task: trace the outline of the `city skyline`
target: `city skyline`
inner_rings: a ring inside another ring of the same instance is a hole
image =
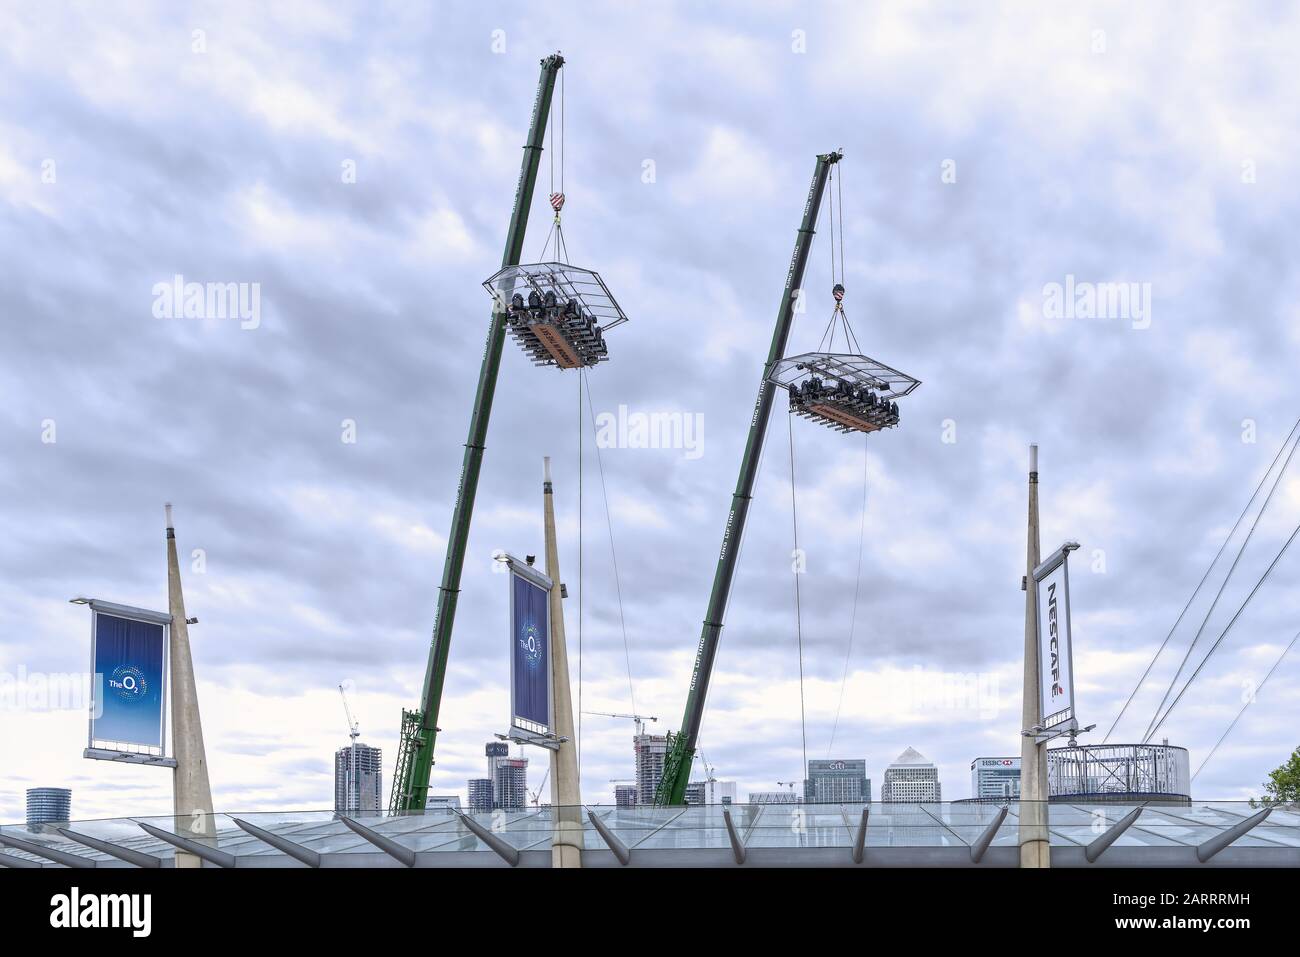
[[[0,549],[1,822],[22,821],[26,788],[54,782],[72,788],[84,817],[172,813],[168,771],[85,760],[86,707],[40,703],[40,681],[86,671],[88,631],[78,593],[152,609],[167,607],[161,503],[172,500],[214,804],[234,811],[329,807],[342,681],[391,782],[401,710],[417,705],[489,300],[480,283],[498,268],[540,56],[565,52],[565,237],[574,260],[599,270],[632,320],[609,334],[610,361],[586,375],[592,398],[583,440],[583,580],[579,588],[577,381],[506,350],[452,641],[431,792],[460,795],[482,771],[482,743],[508,725],[505,585],[493,552],[541,553],[541,456],[552,459],[584,800],[613,803],[613,779],[629,778],[629,728],[576,712],[654,712],[659,732],[678,728],[754,393],[816,152],[842,147],[846,307],[863,346],[922,379],[898,427],[862,442],[774,415],[699,742],[716,774],[747,794],[805,778],[804,759],[923,750],[948,788],[966,781],[975,756],[1016,754],[1019,744],[1027,446],[1040,442],[1043,552],[1079,540],[1072,581],[1078,715],[1100,743],[1293,424],[1300,335],[1290,249],[1300,228],[1288,159],[1299,152],[1290,71],[1300,12],[1277,8],[1266,44],[1231,11],[1026,11],[1010,31],[992,9],[947,16],[929,9],[757,10],[744,19],[669,5],[648,18],[617,10],[459,10],[451,20],[408,9],[378,20],[359,10],[257,11],[206,26],[168,8],[143,9],[129,31],[99,11],[5,11],[0,233],[11,253],[0,269],[0,336],[0,517],[9,533]],[[1286,703],[1300,693],[1295,659],[1258,686],[1294,632],[1291,554],[1154,739],[1189,749],[1193,774],[1246,702],[1253,702],[1192,787],[1197,798],[1248,799],[1297,746]],[[1205,651],[1300,516],[1300,483],[1290,471],[1197,647]],[[1139,741],[1216,587],[1213,579],[1109,742]],[[815,348],[832,306],[827,223],[819,231],[789,352]],[[244,288],[246,319],[187,318],[173,301],[176,281]],[[1088,319],[1079,295],[1133,283],[1132,315]],[[796,629],[789,444],[794,442],[804,618]],[[638,441],[636,427],[655,414],[683,426],[676,448]],[[540,256],[551,210],[539,194],[525,248]],[[956,50],[978,82],[944,78]],[[550,191],[547,150],[537,192]]]

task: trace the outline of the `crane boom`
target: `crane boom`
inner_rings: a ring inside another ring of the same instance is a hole
[[[659,719],[655,716],[635,714],[596,712],[586,711],[582,714],[630,719],[635,722],[636,734],[638,737],[643,733],[645,722],[657,722]]]
[[[390,807],[393,812],[425,809],[436,739],[438,715],[470,524],[505,337],[505,313],[494,303],[476,391],[452,521],[419,711],[403,711],[399,750]],[[565,60],[558,53],[544,57],[502,260],[502,268],[519,264],[557,75]]]
[[[338,687],[342,700],[345,711],[345,715],[349,730],[349,737],[354,745],[359,735],[359,724],[354,720],[348,704],[345,692],[344,685],[340,684]]]
[[[758,469],[776,386],[766,378],[773,365],[783,358],[803,280],[816,222],[831,166],[841,160],[841,151],[818,155],[799,230],[753,415],[718,559],[710,599],[699,642],[685,710],[679,731],[670,737],[662,778],[656,792],[655,805],[683,805],[710,679],[724,621],[737,558]]]

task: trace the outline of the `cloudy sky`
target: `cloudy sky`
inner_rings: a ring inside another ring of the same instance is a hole
[[[847,309],[864,352],[922,379],[896,430],[865,439],[793,422],[799,539],[804,550],[802,692],[795,617],[788,415],[778,400],[701,736],[708,763],[743,794],[800,777],[802,757],[866,757],[877,794],[885,765],[911,745],[938,763],[946,797],[967,797],[973,757],[1019,753],[1027,447],[1041,443],[1043,551],[1077,538],[1073,580],[1079,715],[1100,742],[1300,414],[1293,380],[1300,358],[1294,59],[1300,16],[1287,5],[770,4],[450,4],[17,4],[0,13],[0,574],[0,821],[20,821],[27,786],[72,786],[75,818],[170,812],[167,772],[84,760],[85,711],[43,703],[32,679],[86,671],[89,626],[75,593],[165,609],[164,500],[175,504],[214,799],[221,810],[327,808],[332,800],[332,751],[348,739],[336,685],[347,680],[364,741],[383,747],[387,795],[401,707],[417,705],[489,303],[479,282],[497,270],[541,55],[564,51],[566,233],[572,262],[599,270],[632,321],[609,334],[611,360],[588,375],[595,413],[678,413],[702,428],[696,448],[599,448],[588,417],[579,477],[579,376],[535,367],[507,343],[468,553],[440,723],[434,791],[458,792],[484,769],[483,746],[508,720],[505,591],[492,551],[541,552],[541,457],[553,456],[575,693],[586,710],[656,714],[658,731],[677,727],[730,495],[815,154],[841,146]],[[1196,769],[1300,625],[1296,555],[1286,554],[1157,735],[1189,748]],[[1294,748],[1300,654],[1279,668],[1194,785],[1197,797],[1246,798]],[[1300,519],[1300,463],[1287,472],[1183,672],[1194,669]],[[1253,517],[1247,518],[1110,741],[1140,740]],[[186,281],[258,284],[258,321],[159,317],[154,285]],[[602,802],[632,770],[630,721],[587,716],[581,722],[583,797]],[[815,350],[830,312],[830,251],[823,217],[789,351]],[[1136,283],[1135,315],[1056,316],[1050,290],[1064,284]],[[542,254],[551,154],[546,155],[524,259]],[[610,551],[611,530],[621,578],[626,647]]]

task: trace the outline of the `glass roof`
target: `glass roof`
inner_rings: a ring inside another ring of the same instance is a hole
[[[543,807],[469,814],[443,807],[407,815],[358,815],[353,819],[365,829],[419,855],[421,865],[466,864],[463,853],[488,855],[495,862],[502,852],[476,834],[471,822],[505,848],[518,852],[549,851],[557,817],[581,824],[584,850],[607,851],[609,846],[590,820],[594,816],[629,851],[732,852],[727,815],[745,849],[853,849],[865,807],[867,811],[866,848],[946,848],[965,850],[976,844],[1002,811],[997,804],[971,802],[875,804],[716,805],[660,808],[595,806],[566,809]],[[80,821],[64,825],[0,826],[0,864],[63,866],[62,853],[98,866],[129,866],[133,864],[93,846],[96,841],[170,862],[178,847],[145,831],[143,823],[184,841],[204,837],[193,821],[166,816]],[[348,827],[332,810],[215,814],[209,823],[212,836],[200,843],[239,860],[255,858],[272,865],[307,866],[241,826],[241,822],[346,866],[349,855],[389,863],[381,845]],[[1116,848],[1195,848],[1252,818],[1261,810],[1245,802],[1199,802],[1189,806],[1145,805],[1139,818],[1113,841]],[[1127,816],[1137,805],[1052,803],[1048,806],[1050,842],[1055,847],[1085,847]],[[1268,818],[1234,839],[1232,846],[1300,853],[1300,809],[1275,807]],[[1019,802],[1011,803],[989,846],[1014,847],[1018,842]],[[51,850],[55,858],[41,857],[40,850]]]

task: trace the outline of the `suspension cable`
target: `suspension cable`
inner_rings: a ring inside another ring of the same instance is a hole
[[[1297,420],[1291,431],[1279,447],[1274,459],[1260,480],[1246,505],[1240,514],[1178,616],[1173,625],[1110,727],[1103,739],[1103,744],[1109,739],[1161,655],[1221,556],[1266,482],[1273,469],[1277,464],[1291,437],[1300,426],[1300,419]]]
[[[835,214],[834,193],[833,188],[827,190],[827,196],[826,201],[829,220],[829,248],[832,284],[836,283],[836,264],[835,249],[836,245],[835,234]],[[835,169],[833,165],[828,171],[828,175],[833,181],[835,176]]]
[[[584,441],[584,429],[582,399],[582,383],[586,370],[579,368],[578,411],[578,595],[578,710],[576,736],[576,747],[579,784],[581,780],[582,755],[583,677],[584,570],[583,527],[584,505],[584,472],[583,463]]]
[[[840,253],[840,271],[839,282],[844,283],[846,276],[844,261],[844,245],[843,228],[844,221],[842,205],[842,170],[837,163],[832,169],[835,173],[835,180],[838,198],[838,203],[840,239],[839,245]]]
[[[1191,777],[1189,784],[1195,781],[1197,777],[1205,767],[1234,728],[1249,706],[1256,700],[1257,696],[1272,675],[1281,664],[1300,637],[1300,632],[1297,632],[1281,653],[1254,691],[1251,699],[1245,703]]]
[[[1259,511],[1255,517],[1216,594],[1201,624],[1189,645],[1183,660],[1165,692],[1148,726],[1144,741],[1151,736],[1156,719],[1191,657],[1194,649],[1219,601],[1232,578],[1233,574],[1270,503],[1300,443],[1300,439],[1293,444],[1275,478]]]
[[[865,538],[865,528],[867,508],[868,475],[867,437],[864,433],[863,454],[863,489],[857,567],[847,648],[838,701],[827,753],[828,760],[833,750],[844,698],[853,647],[857,613],[858,609]]]
[[[1144,738],[1142,743],[1145,744],[1163,724],[1223,641],[1228,633],[1294,541],[1300,533],[1300,523],[1295,528],[1271,563],[1261,576],[1238,609],[1168,708]]]
[[[632,668],[630,658],[630,645],[627,632],[621,588],[621,583],[615,545],[611,513],[602,458],[598,441],[594,446],[597,460],[606,515],[612,565],[623,640],[632,714],[637,714]],[[594,435],[596,432],[596,421],[590,383],[583,375],[585,386],[589,413]]]
[[[794,552],[792,567],[794,574],[794,586],[796,609],[796,627],[798,654],[801,724],[801,738],[803,779],[807,781],[808,773],[807,746],[807,733],[804,686],[804,670],[800,578],[800,560],[803,556],[799,552],[795,476],[795,449],[793,437],[793,416],[789,416],[787,420],[788,425],[790,460],[791,503]]]

